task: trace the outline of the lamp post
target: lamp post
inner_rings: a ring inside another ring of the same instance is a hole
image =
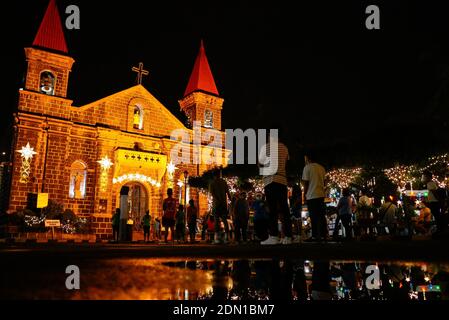
[[[189,174],[187,170],[185,170],[184,173],[184,189],[185,187],[184,194],[184,210],[185,227],[187,224],[186,225],[187,220],[187,192],[188,174]]]

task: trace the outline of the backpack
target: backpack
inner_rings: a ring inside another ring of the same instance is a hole
[[[379,221],[383,221],[386,214],[390,208],[393,204],[394,203],[390,203],[390,205],[384,209],[385,208],[381,208],[379,211],[378,219]],[[396,213],[395,214],[396,216]]]

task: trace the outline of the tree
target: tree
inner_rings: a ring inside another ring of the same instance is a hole
[[[386,197],[391,195],[396,196],[398,192],[397,187],[386,175],[382,169],[373,167],[364,167],[359,176],[355,180],[353,185],[359,189],[363,189],[367,190],[374,198],[376,204],[379,204],[382,197]]]

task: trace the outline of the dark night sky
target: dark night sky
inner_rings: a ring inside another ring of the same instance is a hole
[[[198,50],[200,38],[204,38],[208,57],[221,96],[225,98],[223,128],[267,128],[274,122],[283,123],[292,155],[299,158],[299,145],[319,147],[327,165],[351,164],[369,159],[410,160],[428,152],[447,148],[449,107],[449,11],[444,8],[443,3],[426,1],[315,1],[237,2],[143,1],[129,0],[125,2],[68,0],[57,0],[63,20],[65,7],[70,4],[78,4],[81,11],[81,31],[65,31],[70,53],[76,60],[70,80],[69,97],[79,106],[127,88],[134,84],[135,74],[129,70],[141,60],[150,71],[150,77],[145,79],[144,86],[177,116],[181,117],[177,101],[184,92]],[[7,150],[10,138],[12,114],[17,104],[17,94],[25,68],[23,48],[31,44],[49,0],[15,1],[4,6],[1,24],[3,46],[0,52],[3,72],[1,125],[2,131],[1,150]],[[381,11],[381,30],[370,31],[365,28],[365,7],[370,4],[378,4]]]

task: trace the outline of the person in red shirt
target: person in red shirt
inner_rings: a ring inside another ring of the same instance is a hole
[[[208,238],[211,243],[214,239],[215,226],[215,222],[214,215],[210,213],[207,219],[207,226]]]
[[[168,240],[168,234],[170,228],[171,235],[171,239],[174,243],[174,236],[175,216],[177,211],[178,205],[178,204],[177,200],[173,198],[173,191],[170,187],[167,190],[167,196],[168,196],[163,202],[163,210],[162,225],[164,226],[165,230],[165,241],[167,244]]]

